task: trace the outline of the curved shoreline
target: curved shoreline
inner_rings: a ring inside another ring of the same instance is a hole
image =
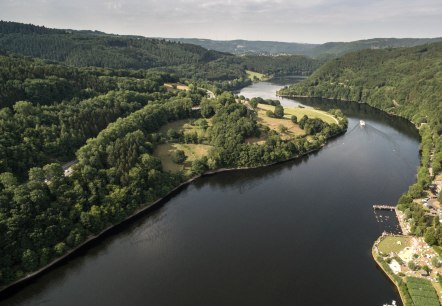
[[[312,98],[330,100],[342,102],[356,103],[359,104],[365,104],[373,108],[383,112],[391,116],[392,116],[406,120],[412,124],[417,130],[419,130],[419,126],[418,126],[413,122],[407,118],[398,114],[393,113],[382,109],[372,105],[366,102],[360,101],[342,99],[329,97],[315,96],[295,95],[279,95],[278,93],[276,94],[278,97],[287,98]]]
[[[291,157],[287,159],[278,161],[268,164],[250,167],[225,168],[221,168],[203,173],[192,177],[175,187],[164,196],[151,203],[148,203],[138,209],[118,223],[109,226],[101,231],[97,234],[90,236],[84,241],[61,256],[55,259],[46,265],[35,271],[30,273],[6,286],[0,288],[0,301],[12,295],[22,288],[29,284],[33,280],[41,276],[52,269],[70,259],[75,257],[80,251],[85,250],[100,239],[104,238],[114,230],[135,220],[151,210],[161,206],[169,201],[171,197],[177,194],[196,180],[202,177],[214,175],[219,173],[243,171],[269,167],[280,164],[299,159],[312,153],[320,151],[325,146],[326,142],[325,142],[318,147],[302,154]],[[338,133],[327,138],[326,141],[337,137],[345,133],[348,130],[346,129]]]

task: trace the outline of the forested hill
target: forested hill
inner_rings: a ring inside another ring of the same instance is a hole
[[[177,42],[188,43],[198,45],[210,50],[215,50],[240,55],[266,55],[289,54],[297,54],[304,55],[317,46],[316,44],[296,43],[288,42],[266,41],[235,40],[216,40],[192,38],[167,38],[167,40]]]
[[[195,45],[171,42],[163,40],[146,38],[137,36],[122,36],[93,31],[82,31],[51,29],[43,27],[13,22],[0,21],[0,49],[14,53],[56,61],[75,66],[90,66],[114,68],[131,68],[140,69],[187,64],[201,64],[220,59],[229,55],[215,51],[211,51]]]
[[[430,43],[442,41],[442,38],[377,38],[347,42],[329,42],[322,44],[310,44],[286,42],[266,41],[254,41],[242,40],[220,41],[207,39],[185,38],[169,38],[166,40],[185,43],[189,43],[199,45],[207,49],[227,52],[239,55],[273,55],[290,54],[303,55],[315,58],[330,58],[340,56],[346,53],[366,49],[382,49],[387,48],[410,47]]]
[[[311,74],[319,65],[318,61],[302,56],[268,57],[251,56],[247,57],[238,57],[231,54],[205,49],[200,46],[177,42],[133,36],[125,36],[115,35],[94,31],[79,31],[55,29],[13,22],[0,21],[0,54],[11,53],[39,58],[78,67],[96,67],[124,69],[153,69],[175,74],[182,78],[217,82],[219,88],[232,90],[247,83],[245,69],[256,70],[270,75]]]
[[[410,47],[437,42],[441,42],[442,38],[375,38],[348,42],[328,42],[317,46],[306,55],[316,58],[327,58],[341,56],[347,53],[367,49],[384,49],[391,48]]]
[[[442,227],[438,219],[428,218],[422,206],[413,202],[412,199],[423,197],[435,175],[442,170],[442,42],[409,48],[374,50],[365,50],[348,54],[325,64],[306,80],[280,91],[281,95],[297,96],[313,96],[366,102],[371,105],[391,113],[402,116],[410,120],[418,126],[422,138],[421,149],[421,166],[418,172],[417,181],[399,201],[399,208],[405,211],[408,217],[413,219],[411,228],[412,234],[423,235],[429,244],[442,246]],[[431,166],[433,177],[429,176]]]
[[[442,133],[442,98],[441,94],[442,88],[442,42],[410,48],[387,49],[377,50],[363,50],[358,52],[350,53],[339,58],[328,62],[322,66],[306,80],[280,92],[284,94],[305,95],[366,102],[389,112],[401,115],[418,124],[426,122]]]

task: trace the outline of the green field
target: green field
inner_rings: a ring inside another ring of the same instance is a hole
[[[249,79],[254,80],[258,80],[262,81],[268,79],[268,77],[264,74],[263,74],[249,70],[246,70],[247,76]]]
[[[168,143],[166,144],[162,144],[157,147],[154,152],[154,156],[160,159],[164,170],[169,171],[175,173],[181,171],[189,171],[191,167],[192,162],[196,159],[205,156],[212,147],[212,146],[200,144],[182,144]],[[187,158],[185,162],[180,165],[173,162],[171,158],[171,154],[176,150],[183,150]]]
[[[412,277],[408,277],[406,281],[407,288],[415,306],[440,306],[439,299],[435,289],[432,285],[431,282],[425,279]]]
[[[318,110],[310,108],[299,108],[284,107],[285,117],[285,118],[290,119],[291,116],[294,115],[300,120],[304,115],[306,115],[310,118],[318,118],[329,124],[335,123],[338,124],[338,120],[331,115],[323,111]],[[272,111],[274,110],[274,106],[263,104],[258,104],[258,108],[266,110],[270,110]]]
[[[171,122],[161,127],[160,130],[161,133],[166,134],[169,129],[173,129],[174,130],[179,131],[183,130],[184,134],[196,132],[199,135],[197,136],[202,138],[206,136],[206,131],[199,126],[197,125],[193,125],[190,123],[194,120],[187,119],[183,119],[185,120],[179,120]],[[207,122],[209,127],[211,124],[211,119],[206,119]]]
[[[409,237],[399,237],[385,236],[387,237],[383,237],[378,246],[378,250],[383,253],[385,254],[389,254],[392,252],[397,253],[404,249],[406,247],[411,245],[411,238]]]
[[[273,130],[278,132],[281,136],[282,139],[288,139],[292,138],[296,136],[301,136],[305,135],[305,131],[298,126],[300,125],[295,124],[288,118],[272,118],[266,115],[266,109],[274,111],[274,106],[270,106],[269,108],[264,108],[269,105],[259,104],[257,112],[258,118],[258,122],[268,127]],[[281,132],[279,129],[281,125],[287,129],[285,132]],[[264,139],[260,139],[257,141],[261,141]]]

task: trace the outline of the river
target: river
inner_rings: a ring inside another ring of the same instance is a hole
[[[417,131],[406,121],[391,117],[364,104],[324,101],[317,99],[303,99],[302,104],[321,108],[340,107],[350,120],[347,134],[330,141],[322,150],[305,158],[266,168],[232,173],[223,173],[199,179],[161,206],[139,219],[107,236],[94,246],[48,272],[4,301],[0,305],[340,305],[379,305],[399,298],[393,286],[377,267],[371,256],[371,245],[384,229],[373,213],[372,205],[376,203],[393,204],[414,180],[419,160],[418,150],[419,140]],[[260,96],[273,99],[282,82],[277,83],[265,82],[255,83],[239,93],[247,97]],[[283,105],[297,105],[301,103],[289,99],[283,99]],[[366,121],[366,128],[359,127],[360,118]]]

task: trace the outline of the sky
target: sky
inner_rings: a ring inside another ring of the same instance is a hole
[[[71,0],[0,0],[0,19],[42,25],[55,28],[99,30],[107,33],[140,35],[148,37],[205,38],[220,40],[242,39],[253,40],[265,40],[312,43],[321,43],[329,41],[348,41],[379,37],[442,37],[442,0],[235,0]]]

